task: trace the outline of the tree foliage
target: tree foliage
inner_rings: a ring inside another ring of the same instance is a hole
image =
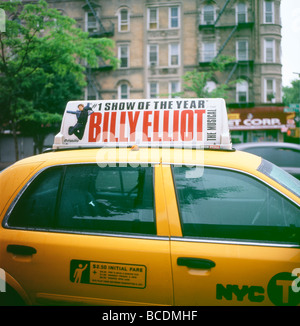
[[[227,84],[218,84],[215,89],[211,90],[207,87],[209,81],[212,81],[214,76],[218,72],[223,72],[226,66],[236,60],[235,58],[226,56],[219,56],[211,62],[208,71],[200,71],[195,69],[186,73],[183,77],[184,85],[184,95],[188,93],[193,94],[198,98],[212,98],[217,97],[226,98],[229,87],[239,81],[233,81]]]
[[[286,105],[292,104],[296,104],[300,103],[300,80],[295,80],[291,82],[291,86],[289,86],[283,87],[283,103]]]
[[[16,135],[19,130],[26,131],[34,135],[46,133],[45,128],[56,125],[61,119],[61,115],[67,101],[78,98],[82,93],[82,89],[86,85],[85,74],[85,63],[92,67],[97,67],[99,56],[116,68],[117,62],[113,52],[114,43],[111,39],[103,38],[98,39],[89,37],[87,33],[76,27],[76,21],[67,16],[63,16],[58,10],[50,8],[45,0],[41,0],[34,4],[24,4],[20,2],[1,2],[0,7],[7,15],[5,32],[0,32],[0,119],[2,127],[11,129],[16,141]],[[16,144],[16,155],[18,160],[17,142]]]

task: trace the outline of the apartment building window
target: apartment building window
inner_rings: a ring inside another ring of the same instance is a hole
[[[213,5],[205,5],[203,8],[203,18],[202,20],[203,24],[207,25],[211,25],[214,24],[215,18],[215,9]]]
[[[242,3],[238,3],[236,7],[236,22],[237,24],[242,23],[246,23],[247,21],[247,9],[246,4]]]
[[[158,65],[158,45],[156,44],[152,44],[148,46],[148,56],[149,64],[150,66],[154,66]]]
[[[272,1],[264,1],[264,23],[274,23],[274,2]]]
[[[236,101],[239,103],[247,103],[248,101],[248,82],[246,81],[242,81],[239,83],[237,83],[236,88]]]
[[[156,82],[150,82],[149,85],[149,98],[158,98],[159,88],[158,83]]]
[[[129,85],[126,83],[121,83],[118,88],[118,98],[121,99],[128,99],[129,97]]]
[[[179,16],[179,7],[170,7],[169,10],[169,28],[179,28],[179,21],[180,23]]]
[[[148,11],[148,29],[157,29],[159,28],[158,19],[158,8],[149,8]]]
[[[264,91],[265,98],[265,102],[270,103],[276,102],[275,101],[275,80],[273,79],[266,79],[265,82],[265,93]]]
[[[217,87],[217,86],[216,82],[212,81],[207,81],[204,89],[209,93],[210,93],[216,89]]]
[[[90,33],[94,32],[98,29],[97,20],[94,14],[90,11],[89,11],[87,12],[86,13],[86,31]]]
[[[128,68],[129,66],[129,49],[128,45],[120,45],[118,49],[118,53],[119,57],[118,57],[120,61],[120,68]]]
[[[95,85],[90,82],[89,82],[86,89],[86,99],[89,100],[97,100],[98,98],[98,93]]]
[[[216,54],[216,46],[215,42],[204,42],[203,45],[203,57],[202,55],[203,62],[211,62],[214,58]]]
[[[264,42],[265,58],[265,62],[268,63],[274,63],[275,61],[275,40],[273,39],[265,39]]]
[[[119,28],[119,32],[124,32],[129,31],[129,26],[130,22],[129,17],[129,11],[126,9],[121,9],[119,13],[119,25],[118,23]]]
[[[248,41],[246,40],[238,40],[236,43],[236,56],[238,61],[244,61],[248,60]]]
[[[179,44],[177,43],[173,43],[169,45],[169,66],[178,66],[179,64]]]
[[[178,94],[180,91],[180,82],[178,81],[171,81],[169,84],[169,95],[170,93],[169,97],[172,98],[177,98],[179,97]]]

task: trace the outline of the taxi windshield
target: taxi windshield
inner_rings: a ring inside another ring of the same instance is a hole
[[[257,170],[261,172],[280,184],[296,195],[300,197],[300,184],[299,180],[298,180],[290,174],[277,166],[266,160],[262,159],[262,163],[261,164],[258,168]]]

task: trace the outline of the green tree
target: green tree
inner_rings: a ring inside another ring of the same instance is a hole
[[[88,34],[75,26],[75,20],[61,14],[58,10],[49,8],[47,2],[42,0],[34,4],[24,4],[20,2],[1,2],[0,9],[4,10],[7,16],[5,33],[0,31],[0,119],[2,126],[11,129],[15,140],[16,159],[18,159],[17,132],[26,130],[30,133],[40,137],[35,137],[36,141],[53,126],[60,122],[63,109],[68,100],[74,99],[82,94],[82,89],[86,84],[84,62],[91,67],[97,67],[99,56],[116,68],[117,62],[113,52],[114,43],[111,39],[103,38],[90,38]],[[40,147],[40,143],[36,145]]]
[[[296,104],[300,103],[300,80],[295,80],[291,82],[291,87],[289,86],[283,87],[283,103],[286,105],[292,104]]]
[[[52,84],[47,87],[44,87],[44,78],[38,78],[41,76],[32,76],[36,79],[31,81],[32,87],[25,90],[23,95],[26,101],[33,104],[26,111],[24,115],[19,120],[19,129],[23,136],[33,136],[34,144],[34,154],[42,152],[44,145],[44,140],[49,133],[57,133],[59,130],[62,118],[62,114],[65,108],[65,104],[70,100],[75,100],[83,97],[82,88],[76,81],[72,73],[67,73],[63,76],[57,74],[53,74],[53,78],[55,79]]]
[[[184,95],[194,93],[196,98],[212,98],[217,97],[226,98],[228,90],[231,86],[239,81],[233,81],[227,84],[221,84],[217,85],[215,89],[211,90],[207,89],[207,83],[213,80],[214,75],[219,72],[223,72],[226,66],[236,60],[235,58],[226,56],[219,56],[211,62],[208,71],[200,71],[195,69],[186,73],[183,77],[184,85],[183,84],[184,92],[178,95]]]

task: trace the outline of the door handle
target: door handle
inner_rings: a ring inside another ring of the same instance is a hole
[[[7,248],[7,252],[15,254],[15,255],[30,256],[37,253],[36,249],[32,247],[28,246],[20,245],[8,245]]]
[[[178,257],[177,261],[177,265],[180,266],[185,266],[189,268],[198,269],[210,269],[216,266],[215,262],[214,262],[210,260],[197,258],[179,257]]]

